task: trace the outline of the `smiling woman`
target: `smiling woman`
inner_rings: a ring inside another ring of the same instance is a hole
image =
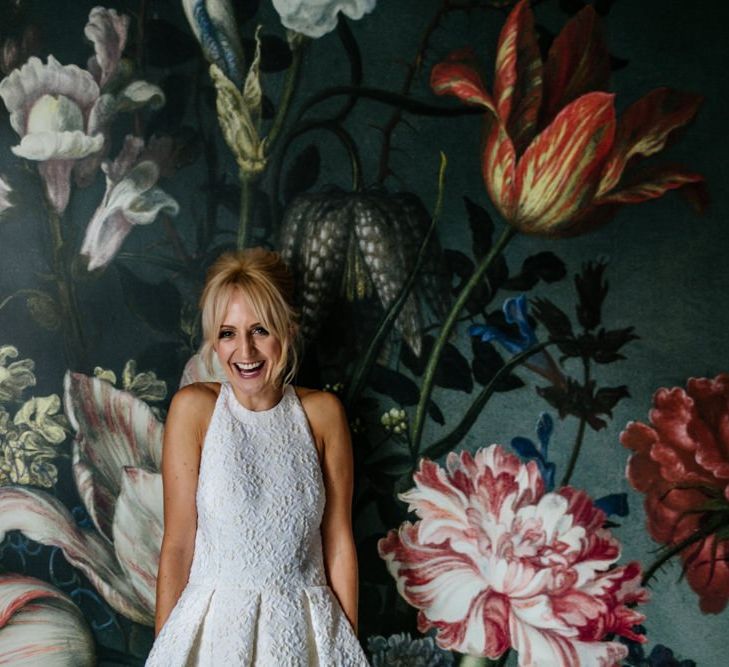
[[[159,665],[280,664],[303,667],[314,664],[360,667],[368,664],[355,634],[357,609],[357,566],[351,521],[353,467],[350,439],[345,412],[334,395],[290,385],[296,370],[296,320],[291,303],[291,277],[277,254],[255,249],[224,254],[210,269],[201,300],[204,336],[202,355],[208,365],[216,354],[227,379],[223,382],[198,382],[185,386],[174,396],[165,428],[162,467],[164,490],[165,526],[157,584],[156,628],[159,633],[148,659],[148,667]]]
[[[227,253],[221,256],[210,269],[207,282],[200,301],[204,341],[200,353],[212,374],[212,358],[216,353],[240,400],[243,395],[255,394],[265,387],[274,392],[280,392],[280,384],[289,385],[296,371],[298,356],[296,348],[297,319],[293,306],[293,280],[286,266],[277,254],[258,248],[239,253]]]

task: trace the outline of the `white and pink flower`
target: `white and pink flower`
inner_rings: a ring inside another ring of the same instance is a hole
[[[96,664],[95,657],[94,640],[82,613],[69,597],[46,582],[26,576],[11,574],[0,576],[0,664],[11,664],[17,667],[40,667],[56,665],[70,665],[84,667]]]
[[[175,199],[156,186],[161,171],[154,161],[146,158],[143,152],[144,142],[140,138],[128,135],[122,149],[115,160],[102,162],[102,168],[106,176],[106,189],[103,199],[88,224],[80,253],[87,257],[89,270],[105,267],[111,261],[134,226],[151,224],[159,214],[177,215],[179,207]]]
[[[63,213],[68,203],[70,192],[70,174],[76,161],[100,151],[104,143],[104,137],[90,128],[90,119],[94,106],[99,100],[99,87],[90,74],[75,65],[62,65],[51,55],[44,65],[38,57],[31,57],[23,67],[14,71],[0,82],[0,93],[10,113],[10,123],[20,138],[20,144],[11,148],[16,155],[38,162],[48,200],[59,215]]]
[[[10,530],[18,530],[34,541],[61,548],[68,562],[83,572],[113,609],[136,622],[152,625],[154,621],[156,577],[163,530],[162,484],[160,470],[163,426],[154,416],[148,405],[128,392],[118,390],[105,380],[74,373],[66,373],[64,399],[66,415],[76,433],[72,451],[73,473],[78,493],[94,525],[93,529],[80,528],[67,508],[54,496],[39,490],[18,486],[0,488],[0,541]]]
[[[78,184],[89,185],[96,175],[100,162],[108,151],[110,126],[118,113],[132,111],[146,105],[157,108],[165,102],[164,94],[158,86],[139,80],[119,86],[119,91],[112,94],[106,91],[110,82],[125,83],[116,80],[129,77],[129,68],[123,68],[121,56],[126,42],[129,19],[113,10],[97,7],[91,10],[85,33],[94,45],[95,54],[89,61],[90,72],[75,65],[62,65],[50,54],[45,65],[38,57],[32,57],[21,67],[13,71],[0,82],[0,94],[10,114],[11,125],[20,138],[20,143],[10,149],[18,156],[37,162],[48,201],[58,215],[62,215],[69,202],[71,174],[74,170]]]
[[[620,544],[604,526],[605,515],[584,492],[568,487],[547,494],[536,463],[523,463],[496,444],[475,453],[450,453],[444,469],[424,458],[414,477],[416,486],[400,496],[421,519],[414,524],[406,522],[379,541],[379,551],[405,600],[418,609],[418,629],[423,632],[435,627],[439,646],[467,654],[495,658],[512,648],[519,652],[519,664],[546,667],[581,665],[612,666],[628,654],[622,642],[604,640],[610,635],[645,641],[631,629],[645,618],[627,605],[647,601],[647,592],[640,587],[640,564],[614,566],[620,555]]]

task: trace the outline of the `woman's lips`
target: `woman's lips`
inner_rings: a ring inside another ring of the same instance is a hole
[[[244,379],[253,379],[259,376],[263,371],[265,365],[265,361],[259,361],[261,362],[256,362],[258,365],[254,367],[244,369],[242,365],[233,362],[233,366],[239,376]],[[250,366],[247,363],[246,366]]]

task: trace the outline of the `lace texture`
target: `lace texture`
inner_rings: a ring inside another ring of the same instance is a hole
[[[306,417],[294,389],[288,385],[280,402],[268,411],[252,412],[239,403],[229,383],[223,383],[203,445],[196,499],[198,518],[194,555],[188,582],[153,646],[145,667],[219,666],[288,667],[365,667],[369,665],[355,634],[325,578],[320,531],[325,495],[321,469]]]

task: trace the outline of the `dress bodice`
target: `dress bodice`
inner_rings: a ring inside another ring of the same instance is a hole
[[[324,486],[317,451],[305,413],[293,387],[287,386],[279,403],[265,411],[250,411],[238,401],[230,384],[225,381],[221,388],[203,444],[196,499],[198,516],[194,556],[190,574],[190,583],[215,580],[253,589],[290,586],[317,586],[326,584],[322,559],[320,526],[325,500]]]

